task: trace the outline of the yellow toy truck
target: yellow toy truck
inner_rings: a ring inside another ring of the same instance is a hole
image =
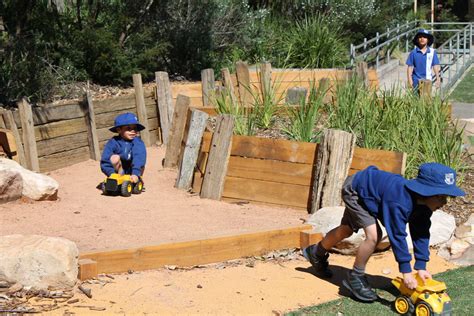
[[[431,316],[437,315],[450,316],[452,311],[452,303],[450,298],[446,292],[446,286],[444,282],[441,282],[431,279],[426,280],[424,284],[422,280],[417,274],[416,279],[419,285],[414,289],[409,289],[405,286],[401,277],[398,277],[392,280],[392,284],[400,291],[400,295],[396,299],[394,303],[395,310],[402,315]]]
[[[143,182],[140,176],[138,183],[132,183],[130,175],[126,174],[125,175],[121,175],[117,173],[114,173],[107,177],[101,185],[101,188],[104,195],[121,195],[125,197],[129,197],[132,193],[135,194],[140,194],[143,189]]]

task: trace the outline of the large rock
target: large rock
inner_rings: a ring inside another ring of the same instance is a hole
[[[31,199],[36,200],[54,200],[57,198],[57,194],[59,186],[58,182],[52,178],[43,174],[33,172],[24,168],[14,161],[9,159],[0,158],[0,171],[6,170],[20,173],[23,180],[23,186],[22,195]]]
[[[0,237],[0,252],[1,256],[0,265],[0,280],[4,280],[10,283],[18,283],[26,287],[31,287],[37,289],[46,289],[49,287],[60,289],[70,288],[76,283],[78,272],[78,248],[73,242],[63,238],[41,236],[37,235],[10,235]]]
[[[19,172],[7,170],[0,170],[0,204],[4,203],[18,199],[22,196],[23,185],[23,181],[21,176]]]
[[[432,225],[430,231],[430,245],[437,245],[448,241],[451,237],[456,227],[454,217],[439,210],[434,212],[431,218]],[[309,217],[308,223],[312,225],[315,231],[325,234],[335,227],[339,226],[345,208],[341,206],[339,207],[326,207],[319,210]],[[358,233],[353,235],[339,243],[333,250],[344,254],[355,254],[361,242],[365,239],[365,233],[361,228]],[[382,250],[388,248],[389,243],[387,234],[383,226],[381,225],[383,236],[381,243],[378,245],[377,250]],[[407,241],[409,249],[413,248],[408,226],[407,224]]]

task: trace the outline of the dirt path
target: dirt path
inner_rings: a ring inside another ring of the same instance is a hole
[[[164,156],[164,149],[152,146],[148,151],[148,158],[145,177],[146,192],[128,198],[104,196],[95,187],[104,178],[99,168],[99,163],[91,160],[51,172],[50,176],[60,182],[59,201],[30,202],[20,201],[0,205],[0,235],[18,234],[35,234],[64,237],[75,242],[81,251],[128,248],[170,242],[203,239],[221,236],[268,230],[300,225],[307,216],[306,211],[283,208],[277,208],[247,204],[241,205],[203,199],[173,188],[177,171],[163,170],[161,163]]]

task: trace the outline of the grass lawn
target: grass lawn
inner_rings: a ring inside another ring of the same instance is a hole
[[[449,98],[451,100],[466,103],[474,103],[474,67],[470,69],[470,70],[456,87],[454,91],[451,94]]]
[[[392,304],[398,291],[393,286],[392,288],[383,290],[378,289],[378,294],[382,298],[371,304],[359,302],[347,297],[315,306],[307,307],[285,314],[289,316],[304,315],[397,315]],[[474,291],[474,266],[468,266],[470,267],[460,268],[435,275],[434,279],[445,282],[447,285],[449,295],[453,303],[453,315],[474,315],[474,302],[472,294]]]

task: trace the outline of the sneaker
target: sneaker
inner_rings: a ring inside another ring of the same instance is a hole
[[[311,250],[317,245],[311,245],[311,246],[304,248],[302,252],[304,257],[309,261],[314,268],[318,274],[325,278],[331,278],[333,274],[331,270],[327,267],[329,266],[328,260],[329,254],[323,255],[325,256],[320,256],[314,255],[312,251]]]
[[[378,297],[375,291],[371,288],[365,275],[357,275],[349,272],[347,279],[343,280],[342,282],[345,288],[346,288],[358,299],[365,302],[371,302],[376,301]]]

